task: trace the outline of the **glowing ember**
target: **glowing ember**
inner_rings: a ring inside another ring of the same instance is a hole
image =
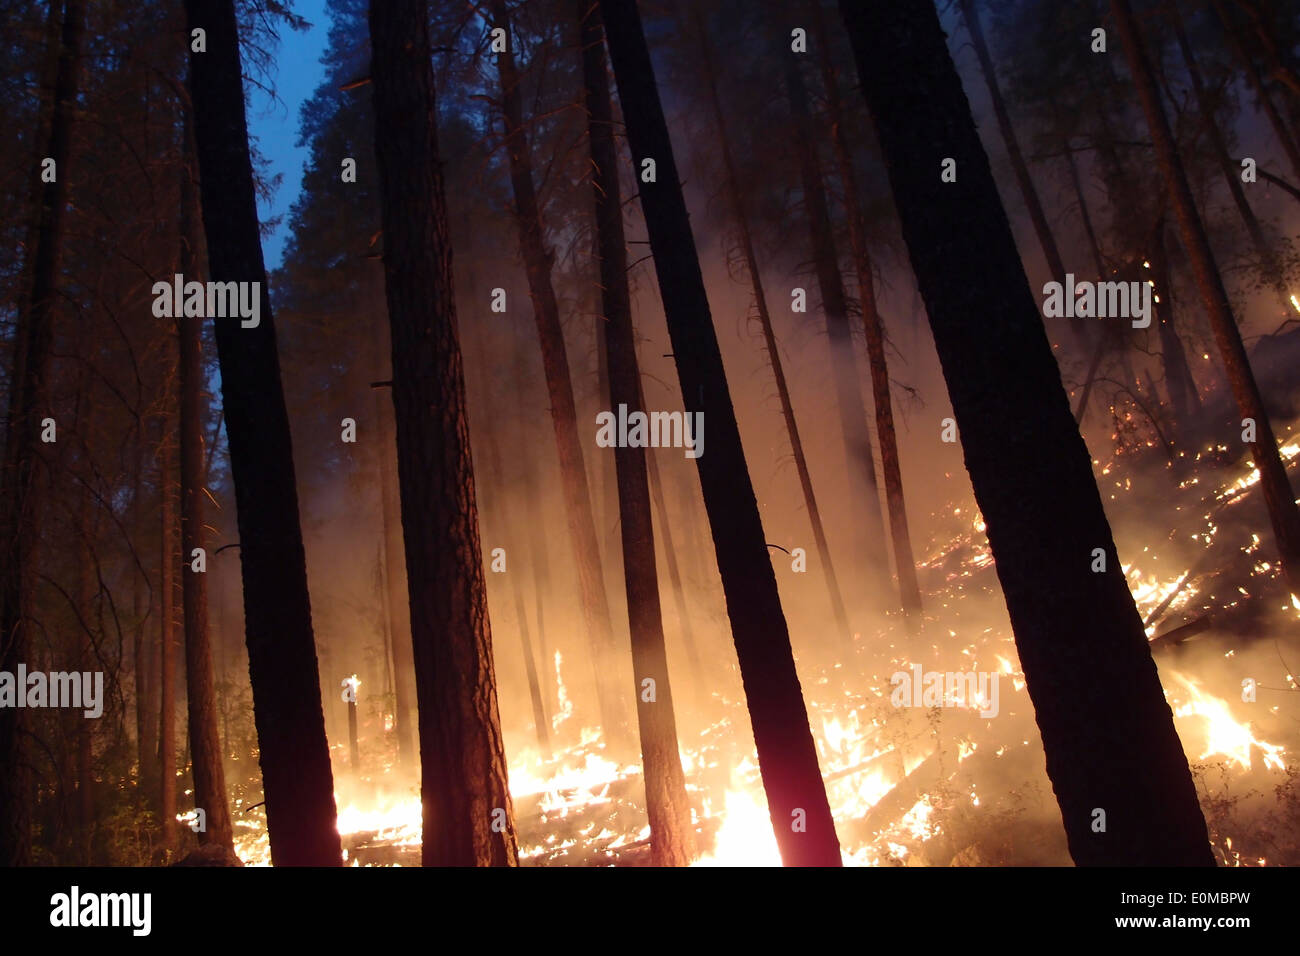
[[[747,791],[727,791],[722,825],[717,834],[714,853],[697,860],[693,865],[704,867],[733,866],[781,866],[781,860],[766,804]]]

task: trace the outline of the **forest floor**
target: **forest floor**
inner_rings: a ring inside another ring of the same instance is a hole
[[[888,616],[877,634],[858,635],[848,658],[823,667],[801,659],[801,677],[846,865],[1069,865],[1070,858],[980,515],[955,506],[921,567],[928,605],[920,635],[909,635],[900,616]],[[1223,865],[1299,865],[1300,856],[1300,685],[1291,663],[1300,663],[1300,601],[1292,598],[1268,555],[1272,537],[1250,461],[1208,446],[1198,459],[1168,464],[1144,449],[1097,465],[1117,543],[1196,782],[1215,853]],[[521,864],[538,866],[649,865],[650,850],[639,768],[610,761],[596,734],[544,761],[534,753],[516,755],[510,776]],[[743,703],[714,693],[711,717],[698,734],[682,733],[682,751],[703,865],[779,865]],[[419,860],[419,804],[412,789],[381,779],[340,789],[340,825],[350,864],[415,866]],[[895,708],[890,702],[890,675],[911,665],[920,645],[926,669],[995,671],[1001,680],[998,717],[981,717],[984,700],[959,701],[957,706]],[[265,838],[253,819],[239,847],[246,860],[264,854]],[[1281,439],[1293,475],[1300,467],[1300,432]]]

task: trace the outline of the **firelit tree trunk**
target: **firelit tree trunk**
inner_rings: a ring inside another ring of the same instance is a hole
[[[839,847],[794,661],[787,627],[745,458],[647,44],[634,0],[601,0],[601,9],[631,150],[637,170],[645,158],[656,161],[655,181],[640,183],[640,196],[687,414],[703,413],[709,434],[706,452],[696,459],[732,628],[770,814],[784,864],[840,866]]]
[[[545,245],[540,211],[534,187],[528,137],[523,126],[522,93],[509,38],[506,51],[496,55],[502,90],[502,105],[511,180],[522,255],[539,336],[560,465],[563,492],[586,626],[593,650],[593,663],[602,722],[608,742],[617,749],[626,749],[631,740],[625,686],[620,676],[622,659],[616,650],[592,507],[592,500],[579,436],[571,376],[551,276],[552,257]],[[510,32],[504,2],[494,0],[492,7],[494,25]]]
[[[160,671],[158,747],[159,791],[159,809],[163,846],[169,850],[175,848],[176,822],[176,753],[175,714],[176,662],[175,609],[177,596],[176,571],[180,559],[175,499],[176,489],[175,413],[173,409],[176,379],[174,374],[169,374],[164,402],[162,437],[159,449],[160,537],[159,663]],[[167,337],[169,351],[173,347],[169,330]]]
[[[1073,859],[1080,865],[1212,865],[1213,859],[1193,782],[1108,525],[1086,447],[1075,426],[1044,326],[933,4],[928,0],[898,0],[894,3],[840,0],[863,91],[875,123],[911,261],[927,307],[977,503],[983,515]],[[957,182],[941,182],[940,163],[947,156],[957,160]],[[1105,573],[1091,573],[1096,548],[1105,556]]]
[[[910,615],[921,613],[922,604],[908,524],[885,349],[883,325],[876,299],[872,264],[851,155],[844,131],[837,76],[833,64],[821,6],[819,2],[813,6],[819,58],[831,130],[831,137],[844,195],[844,201],[859,288],[859,302],[864,328],[872,386],[876,428],[894,556],[903,608]]]
[[[1225,6],[1224,0],[1211,0],[1211,4],[1226,41],[1241,67],[1259,106],[1265,113],[1276,138],[1286,154],[1297,182],[1300,183],[1300,143],[1297,139],[1297,131],[1288,128],[1261,77],[1258,69],[1239,37],[1235,23]]]
[[[153,699],[151,676],[156,665],[155,643],[149,636],[146,621],[145,576],[135,562],[143,561],[144,550],[138,528],[142,528],[144,469],[145,463],[143,434],[138,432],[131,525],[137,537],[132,546],[132,614],[135,621],[132,658],[137,742],[137,786],[151,798],[156,791],[156,748],[157,710]]]
[[[1104,280],[1106,274],[1106,268],[1079,172],[1070,136],[1066,132],[1062,138],[1062,148],[1077,206],[1098,281]],[[1053,101],[1053,107],[1056,111],[1056,105]]]
[[[661,866],[685,866],[696,854],[693,827],[680,756],[662,620],[645,449],[638,447],[614,448],[624,569],[645,790],[653,862]],[[596,242],[608,364],[610,407],[644,412],[632,321],[617,152],[598,8],[586,0],[576,0],[583,53],[583,70],[595,205]]]
[[[522,655],[532,708],[539,751],[548,760],[554,756],[550,741],[550,724],[542,694],[530,637],[521,571],[508,572],[514,597]],[[531,521],[520,524],[514,524],[509,505],[509,488],[501,460],[498,441],[492,429],[484,429],[482,444],[488,471],[488,484],[501,496],[496,512],[500,519],[502,529],[511,541],[517,541],[520,534],[531,535]],[[508,416],[495,417],[498,422],[508,421]],[[521,549],[507,548],[518,554]]]
[[[435,124],[434,92],[426,0],[376,0],[370,7],[371,68],[384,245],[385,284],[390,325],[399,481],[415,664],[422,774],[424,865],[516,865],[517,853],[498,707],[466,411],[462,358],[457,337],[451,255]]]
[[[329,751],[326,739],[288,419],[284,401],[274,325],[261,246],[245,117],[238,34],[233,0],[186,0],[188,28],[206,31],[206,52],[190,52],[190,84],[202,203],[211,281],[259,283],[260,323],[252,328],[231,317],[214,321],[221,376],[225,424],[236,495],[247,644],[272,859],[275,865],[340,865],[341,857]]]
[[[182,318],[177,320],[179,340],[179,401],[181,496],[181,538],[180,569],[183,597],[188,725],[195,808],[204,811],[204,828],[198,832],[199,843],[226,848],[233,855],[233,830],[227,797],[213,678],[212,654],[209,638],[206,551],[203,498],[205,494],[202,393],[204,376],[200,319]],[[197,277],[197,200],[192,179],[192,143],[187,122],[185,129],[184,167],[181,172],[180,205],[181,241],[180,273]],[[204,571],[195,571],[193,566],[196,551],[203,553]]]
[[[874,601],[888,584],[888,563],[885,551],[883,521],[870,434],[859,386],[845,294],[822,177],[819,169],[806,90],[797,55],[787,49],[782,52],[800,168],[803,202],[808,222],[813,257],[831,353],[831,372],[848,466],[848,477],[857,552],[865,554],[869,591]]]
[[[64,3],[46,152],[41,158],[53,159],[55,178],[41,187],[33,239],[23,271],[30,284],[25,289],[14,334],[3,467],[0,477],[0,616],[0,670],[15,674],[19,664],[26,664],[33,647],[27,629],[35,578],[42,509],[36,476],[43,419],[51,414],[48,404],[54,319],[68,196],[70,141],[78,89],[85,4],[79,0]],[[31,838],[30,775],[27,757],[25,708],[0,707],[0,866],[24,865],[30,861]],[[42,175],[39,167],[30,170],[33,178]]]
[[[1183,60],[1187,70],[1210,147],[1253,246],[1263,272],[1272,285],[1285,314],[1291,310],[1283,274],[1274,251],[1246,197],[1241,178],[1241,169],[1231,158],[1224,135],[1215,117],[1213,100],[1206,88],[1194,53],[1191,48],[1177,4],[1170,4],[1166,9]]]
[[[979,20],[975,0],[959,0],[959,5],[978,59],[1001,135],[1023,200],[1029,215],[1051,279],[1063,282],[1066,272],[1039,196],[1024,158],[1001,91],[996,72]],[[1087,337],[1083,319],[1074,319],[1071,323],[1074,334],[1082,340]]]
[[[98,591],[95,539],[96,530],[95,497],[90,484],[85,482],[79,494],[77,525],[78,548],[77,624],[75,670],[83,673],[96,670],[93,623],[96,619],[94,606]],[[95,819],[92,722],[79,713],[69,714],[76,746],[76,787],[77,791],[76,836],[77,863],[84,866],[92,865],[93,830]],[[95,435],[95,408],[87,389],[88,376],[84,368],[78,375],[79,380],[75,429],[82,438],[81,465],[88,476],[93,474],[93,464],[89,461],[88,440]]]
[[[1111,11],[1124,46],[1132,77],[1152,138],[1161,175],[1169,191],[1184,246],[1225,367],[1229,384],[1242,418],[1254,420],[1257,440],[1251,444],[1251,454],[1260,473],[1260,483],[1271,521],[1284,573],[1292,592],[1300,595],[1300,512],[1291,486],[1217,266],[1176,147],[1136,22],[1127,0],[1111,0]]]
[[[1155,304],[1166,387],[1180,429],[1195,429],[1202,406],[1194,377],[1188,364],[1184,347],[1176,326],[1173,304],[1173,285],[1168,265],[1167,238],[1163,215],[1156,226],[1150,259],[1152,278],[1156,285],[1154,295],[1160,299]]]
[[[695,22],[701,44],[701,63],[709,89],[710,102],[717,128],[725,181],[724,185],[738,232],[763,334],[766,353],[772,369],[801,488],[837,628],[844,639],[851,639],[852,634],[811,479],[773,327],[749,226],[749,220],[742,201],[729,136],[712,66],[712,54],[703,17],[697,12]]]
[[[411,640],[410,609],[405,576],[399,498],[394,464],[395,445],[390,424],[392,413],[391,402],[385,403],[383,390],[375,389],[376,417],[379,447],[376,456],[379,463],[383,533],[383,553],[386,593],[393,662],[398,759],[403,765],[414,767],[418,759],[415,743],[415,707],[414,664]]]

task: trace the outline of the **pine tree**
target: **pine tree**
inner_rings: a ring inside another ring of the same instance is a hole
[[[934,7],[928,0],[901,0],[889,4],[841,0],[840,7],[855,55],[858,77],[876,128],[914,272],[925,300],[977,504],[985,523],[1072,856],[1079,865],[1212,865],[1213,859],[1190,771],[1112,537],[1085,445],[1074,423],[1042,320]],[[957,182],[941,181],[941,160],[956,160]],[[981,223],[979,232],[952,228],[958,222]],[[1091,571],[1101,555],[1105,571]]]
[[[371,73],[383,230],[385,283],[392,344],[393,398],[418,706],[423,814],[423,863],[430,866],[516,865],[517,851],[498,708],[465,399],[465,384],[456,321],[450,245],[437,139],[427,0],[373,0],[370,10]]]
[[[786,865],[840,866],[839,848],[771,563],[740,437],[654,72],[635,0],[600,0],[605,31],[631,151],[639,171],[644,160],[655,161],[655,181],[640,180],[640,196],[687,415],[703,412],[709,428],[709,451],[696,459],[753,729],[763,783],[777,842]]]
[[[252,328],[230,318],[214,322],[221,376],[223,408],[237,507],[247,644],[272,859],[276,865],[337,865],[342,863],[329,751],[326,739],[291,442],[259,228],[245,114],[238,30],[233,0],[185,0],[189,30],[204,30],[205,52],[190,50],[190,91],[210,281],[259,283],[260,323]]]

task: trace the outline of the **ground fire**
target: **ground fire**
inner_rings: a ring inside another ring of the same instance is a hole
[[[473,0],[113,0],[10,0],[2,62],[0,332],[0,865],[213,868],[197,879],[280,879],[302,867],[354,881],[411,877],[338,868],[563,867],[794,867],[945,868],[1176,868],[1248,881],[1300,863],[1300,11],[1282,0]],[[112,926],[118,897],[79,880],[60,887],[51,927]],[[1128,906],[1194,890],[1244,904],[1245,884],[1127,886]]]

